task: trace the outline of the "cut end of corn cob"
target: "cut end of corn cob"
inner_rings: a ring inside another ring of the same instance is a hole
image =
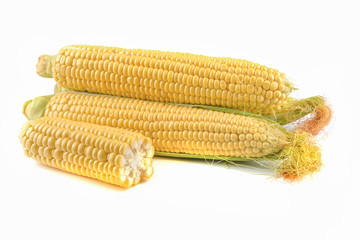
[[[29,100],[24,103],[23,107],[22,112],[26,117],[26,118],[30,120],[34,120],[39,118],[43,116],[47,105],[53,95],[49,95],[45,96],[41,96],[37,97],[32,100]]]
[[[36,66],[36,70],[37,74],[41,76],[42,77],[48,78],[52,78],[53,77],[52,66],[52,62],[53,56],[47,55],[41,55],[38,60],[38,62]]]
[[[322,165],[320,147],[316,143],[315,139],[310,133],[298,131],[294,131],[290,137],[290,142],[279,154],[280,159],[283,159],[277,167],[275,171],[275,177],[279,177],[283,178],[286,182],[298,182],[302,180],[307,176],[319,171]]]
[[[150,178],[153,172],[152,163],[152,159],[154,152],[150,139],[140,134],[119,129],[57,118],[52,118],[44,117],[39,119],[27,122],[22,129],[19,137],[26,155],[46,165],[64,170],[76,174],[93,178],[124,187],[130,187],[137,184],[142,180]]]

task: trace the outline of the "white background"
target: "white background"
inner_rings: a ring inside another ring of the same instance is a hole
[[[206,239],[359,239],[359,146],[359,93],[360,71],[359,25],[360,21],[358,1],[194,1],[94,1],[80,2],[74,1],[11,1],[3,2],[0,9],[1,31],[1,78],[0,159],[1,163],[0,184],[0,239]],[[128,190],[123,190],[113,186],[46,167],[24,156],[17,135],[26,119],[21,113],[22,104],[29,99],[52,92],[54,80],[39,78],[34,71],[38,56],[45,53],[54,55],[61,47],[70,44],[90,44],[187,52],[216,56],[226,56],[246,59],[276,68],[292,77],[299,90],[291,96],[302,98],[319,94],[325,95],[331,104],[335,114],[325,138],[321,139],[324,167],[319,174],[298,184],[287,184],[269,179],[269,176],[251,174],[243,169],[171,160],[154,159],[154,176],[147,182]]]

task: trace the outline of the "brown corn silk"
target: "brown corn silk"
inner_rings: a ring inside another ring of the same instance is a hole
[[[326,126],[328,126],[331,120],[332,116],[332,110],[329,105],[323,104],[316,108],[309,118],[299,122],[297,129],[301,131],[305,131],[311,133],[309,134],[315,135],[319,134]]]

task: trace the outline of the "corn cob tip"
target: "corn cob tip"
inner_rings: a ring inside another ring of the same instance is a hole
[[[53,56],[47,55],[41,55],[38,59],[38,61],[36,67],[36,71],[39,76],[46,78],[51,78],[53,77],[52,68],[52,62]]]
[[[33,100],[29,100],[24,103],[23,106],[22,112],[28,120],[34,120],[44,116],[44,115],[46,108],[47,105],[53,95],[45,95],[47,96],[42,96],[34,98]]]
[[[299,182],[304,179],[307,175],[311,175],[319,171],[322,165],[320,148],[316,142],[314,138],[310,133],[299,131],[294,131],[290,137],[290,142],[279,154],[280,159],[283,159],[276,169],[275,174],[275,178],[283,178],[287,182]]]
[[[58,83],[56,83],[54,87],[54,94],[66,92],[72,92],[72,90],[64,87],[62,86]]]
[[[27,101],[23,104],[22,114],[25,115],[26,118],[29,119],[27,112],[28,105],[34,100],[29,100]]]

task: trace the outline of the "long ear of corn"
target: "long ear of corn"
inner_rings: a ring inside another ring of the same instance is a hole
[[[52,97],[46,107],[45,116],[61,118],[122,128],[140,133],[152,139],[156,153],[169,156],[182,154],[186,157],[199,156],[206,158],[226,159],[233,161],[266,160],[282,159],[284,161],[277,168],[283,170],[279,174],[289,179],[300,179],[310,172],[314,172],[320,168],[321,164],[319,149],[312,141],[311,137],[304,133],[292,134],[275,122],[260,116],[244,113],[248,116],[223,112],[224,110],[215,108],[211,110],[178,105],[115,97],[75,93],[61,93]],[[41,109],[31,109],[39,104],[28,102],[24,107],[24,112],[33,113],[38,116],[37,111],[44,112],[43,103]],[[283,169],[283,164],[287,163],[290,155],[292,164]],[[289,171],[290,167],[296,170],[289,174],[281,174]],[[308,151],[304,146],[309,145]],[[295,140],[300,144],[295,144]]]
[[[153,170],[151,165],[154,152],[150,139],[140,134],[119,129],[57,118],[43,117],[36,120],[30,121],[25,124],[21,132],[19,137],[26,155],[35,159],[43,164],[69,172],[97,179],[106,182],[125,187],[130,187],[139,183],[140,181],[151,177]]]
[[[288,105],[284,106],[280,112],[269,115],[264,116],[273,120],[282,125],[294,122],[307,115],[310,114],[313,115],[305,121],[303,121],[302,130],[305,130],[313,135],[317,135],[322,129],[328,125],[331,119],[332,114],[332,110],[327,104],[324,97],[320,96],[315,96],[307,98],[291,101]],[[73,90],[63,87],[57,82],[54,87],[54,93],[74,92]],[[193,106],[201,107],[206,109],[208,105],[190,105]],[[234,112],[239,110],[234,110],[228,109],[228,112]],[[38,105],[41,101],[37,101]],[[209,109],[213,108],[209,105]]]
[[[293,88],[286,75],[274,69],[249,61],[237,59],[205,56],[185,53],[165,52],[149,50],[116,48],[110,47],[79,45],[73,45],[62,48],[56,56],[44,55],[40,57],[37,67],[37,71],[40,76],[47,77],[52,76],[63,87],[78,91],[83,91],[169,103],[197,104],[224,107],[265,115],[275,114],[279,112],[292,101],[289,95]]]

